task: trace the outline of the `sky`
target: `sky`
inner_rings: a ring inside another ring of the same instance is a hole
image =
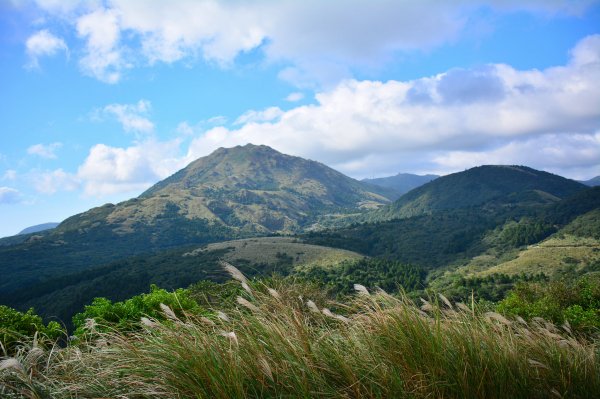
[[[600,2],[591,0],[257,0],[253,1],[161,0],[0,0],[0,237],[16,234],[23,228],[44,222],[57,222],[92,207],[137,196],[148,187],[215,149],[250,143],[268,145],[285,153],[319,161],[355,178],[390,176],[401,172],[449,174],[482,164],[522,164],[582,181],[600,174]]]

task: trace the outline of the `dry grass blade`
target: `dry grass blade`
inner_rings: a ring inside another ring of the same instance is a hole
[[[268,288],[268,291],[271,296],[277,299],[279,299],[281,298],[279,293],[274,289],[272,288]]]

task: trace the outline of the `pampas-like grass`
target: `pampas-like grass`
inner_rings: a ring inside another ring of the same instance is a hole
[[[521,323],[499,314],[484,313],[475,306],[465,309],[454,303],[455,311],[447,311],[449,307],[441,297],[441,303],[424,301],[427,314],[406,297],[386,294],[357,295],[345,303],[328,302],[318,291],[289,280],[276,280],[268,284],[279,294],[276,298],[264,284],[248,281],[254,297],[238,303],[242,306],[227,309],[228,314],[216,310],[214,316],[186,314],[185,323],[151,320],[156,326],[133,332],[100,332],[60,350],[49,351],[40,346],[25,343],[15,357],[0,362],[0,397],[99,398],[453,398],[527,398],[555,397],[593,398],[600,390],[600,349],[598,343],[572,334],[543,320]],[[103,339],[107,346],[98,344]]]

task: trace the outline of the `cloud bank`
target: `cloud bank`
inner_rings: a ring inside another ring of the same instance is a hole
[[[299,106],[286,111],[273,107],[260,111],[252,110],[245,113],[230,125],[213,127],[200,133],[183,121],[179,128],[181,138],[165,142],[149,138],[124,149],[101,144],[94,146],[77,174],[89,196],[144,189],[199,157],[207,155],[219,147],[228,147],[250,143],[269,145],[280,151],[320,161],[357,178],[395,174],[399,172],[422,172],[449,173],[482,164],[523,164],[573,177],[591,177],[590,173],[600,174],[600,68],[600,35],[591,35],[580,41],[572,50],[568,64],[541,70],[518,70],[505,64],[492,64],[478,69],[453,69],[441,74],[411,81],[368,81],[346,80],[330,90],[317,92],[315,104]]]
[[[83,54],[79,61],[83,73],[108,83],[117,83],[128,69],[138,66],[200,60],[226,68],[232,65],[240,55],[252,51],[260,51],[266,62],[281,65],[280,77],[299,86],[323,87],[337,82],[342,77],[351,78],[353,68],[378,67],[388,62],[399,52],[426,50],[457,39],[478,14],[474,10],[490,8],[499,12],[524,12],[547,15],[581,13],[595,0],[525,0],[521,1],[475,0],[440,1],[436,0],[379,0],[374,2],[361,0],[334,1],[302,0],[215,1],[211,0],[146,1],[124,0],[61,2],[50,0],[37,0],[38,6],[54,18],[61,18],[71,24],[83,45]],[[52,47],[56,51],[62,43],[55,40]]]

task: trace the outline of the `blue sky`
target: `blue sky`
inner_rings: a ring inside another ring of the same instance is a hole
[[[217,148],[249,143],[266,144],[287,153],[321,161],[355,178],[391,175],[401,172],[446,174],[482,164],[523,164],[580,180],[600,175],[600,2],[582,0],[509,0],[401,1],[397,0],[301,1],[140,1],[2,0],[0,10],[0,236],[11,235],[28,226],[62,219],[97,205],[129,199],[199,157]]]

